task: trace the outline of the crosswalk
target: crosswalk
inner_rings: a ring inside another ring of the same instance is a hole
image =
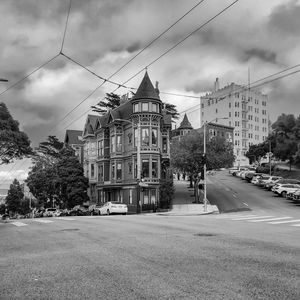
[[[222,214],[215,217],[221,219],[223,219],[233,221],[241,221],[249,223],[264,223],[272,225],[284,225],[296,227],[300,227],[300,219],[294,218],[290,216],[281,216],[258,214],[248,214],[240,215],[226,214]]]

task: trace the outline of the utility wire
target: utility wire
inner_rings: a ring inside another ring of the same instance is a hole
[[[201,29],[215,19],[222,14],[231,7],[239,1],[240,0],[236,0],[222,10],[218,13],[212,17],[193,31],[184,38],[174,45],[151,62],[145,67],[129,78],[129,79],[122,83],[122,85],[127,83],[137,76],[138,75],[144,70],[146,69],[155,63],[160,59],[170,52],[175,48],[178,46],[195,33]],[[115,90],[114,90],[115,92],[118,88]]]
[[[24,77],[18,81],[11,85],[6,89],[2,92],[1,91],[0,96],[7,92],[9,90],[17,85],[21,82],[23,81],[36,72],[41,69],[52,61],[57,58],[60,54],[58,54],[56,55],[38,67],[30,73],[28,74]]]
[[[68,23],[70,12],[71,8],[72,0],[70,0],[69,3],[69,7],[67,16],[66,21],[64,32],[61,46],[60,52],[61,54],[64,46],[64,45],[66,34]]]
[[[128,61],[113,73],[110,77],[110,78],[116,74],[120,71],[132,61],[143,52],[148,48],[162,36],[166,33],[173,27],[178,23],[186,16],[191,12],[198,6],[206,0],[201,0],[203,1],[200,1],[189,10],[182,16],[172,24],[160,34],[148,44],[136,54]]]

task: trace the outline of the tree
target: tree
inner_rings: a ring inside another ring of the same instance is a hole
[[[58,183],[57,181],[58,188],[59,186],[58,199],[60,200],[64,207],[69,208],[73,207],[89,200],[87,193],[88,183],[88,179],[84,176],[84,172],[82,167],[80,163],[74,153],[73,149],[67,148],[61,151],[62,157],[56,165],[57,169]]]
[[[23,132],[19,130],[19,125],[18,121],[14,120],[10,114],[5,104],[0,102],[0,160],[0,164],[7,164],[11,162],[15,159],[20,159],[24,157],[28,156],[32,154],[32,149],[30,146],[30,142],[27,135]]]
[[[160,208],[166,209],[170,208],[170,204],[171,204],[173,199],[175,190],[174,189],[174,185],[172,180],[164,180],[166,181],[162,181],[159,188],[160,198]]]
[[[34,165],[31,170],[26,181],[31,192],[39,201],[40,206],[48,207],[56,204],[64,207],[71,208],[88,200],[87,191],[88,183],[88,179],[84,177],[83,169],[75,154],[74,150],[69,147],[63,147],[63,143],[58,140],[55,136],[49,136],[46,142],[41,142],[34,160]]]
[[[16,213],[21,211],[21,202],[24,196],[21,186],[18,180],[16,179],[15,178],[13,182],[10,186],[9,191],[8,189],[8,194],[6,198],[6,205],[8,210],[13,213]]]
[[[299,127],[300,129],[299,120],[299,116],[296,121],[294,115],[288,114],[290,115],[283,114],[278,117],[276,122],[272,126],[276,139],[276,144],[275,149],[273,149],[274,156],[280,159],[289,161],[290,169],[292,164],[295,160],[297,156],[298,146],[299,142]]]
[[[172,117],[172,119],[178,119],[180,115],[179,114],[175,105],[174,104],[166,103],[163,102],[163,103],[166,113],[171,115]]]
[[[105,100],[97,103],[96,106],[92,106],[93,110],[93,111],[101,113],[106,112],[110,109],[114,109],[120,106],[121,102],[121,99],[119,95],[112,93],[106,93]]]

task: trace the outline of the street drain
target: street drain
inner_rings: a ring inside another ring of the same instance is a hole
[[[207,237],[216,236],[216,234],[210,233],[196,233],[198,234],[194,234],[194,236],[200,236]]]
[[[80,229],[74,228],[71,228],[67,229],[63,229],[60,231],[77,231]]]

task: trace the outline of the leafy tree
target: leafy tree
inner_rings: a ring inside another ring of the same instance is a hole
[[[172,117],[172,119],[179,119],[180,114],[179,114],[177,110],[176,105],[168,103],[165,103],[163,102],[166,113],[171,115]]]
[[[24,157],[28,156],[32,154],[32,149],[30,146],[30,142],[27,135],[23,132],[19,130],[19,125],[18,121],[14,120],[10,114],[5,104],[0,102],[0,160],[0,164],[7,164],[13,161],[14,158],[20,159]]]
[[[59,204],[61,206],[69,208],[88,200],[87,191],[88,183],[88,179],[84,177],[83,169],[73,149],[63,147],[63,143],[59,141],[56,137],[50,136],[46,142],[40,143],[34,162],[34,165],[31,170],[26,181],[32,194],[39,200],[39,205],[45,207],[53,205],[53,203]]]
[[[295,119],[294,115],[288,114],[290,115],[283,114],[278,117],[276,122],[272,126],[276,139],[276,145],[274,151],[273,149],[274,156],[280,159],[289,161],[290,169],[291,171],[291,164],[295,161],[297,157],[298,145],[300,141],[298,138],[300,125],[299,124],[299,117]]]
[[[21,211],[21,202],[24,196],[21,186],[18,180],[16,179],[15,178],[13,182],[10,186],[9,191],[8,189],[8,194],[6,198],[6,205],[8,210],[13,213],[16,213]]]
[[[82,167],[80,163],[71,148],[66,148],[61,151],[62,157],[57,164],[57,170],[58,180],[57,184],[59,187],[58,197],[65,207],[70,208],[83,203],[83,202],[88,201],[87,189],[88,187],[88,179],[84,176],[84,172]]]
[[[191,133],[183,137],[179,140],[172,141],[171,154],[171,162],[173,167],[187,173],[192,174],[197,174],[201,172],[203,175],[203,167],[205,160],[203,153],[203,134],[196,131],[192,131]],[[207,169],[213,169],[231,166],[234,160],[233,149],[231,144],[226,142],[225,138],[215,137],[213,139],[207,140],[206,145],[206,161]]]
[[[112,93],[106,93],[105,100],[103,101],[98,102],[96,106],[92,106],[93,110],[93,111],[101,113],[106,112],[110,109],[114,109],[120,106],[121,102],[121,99],[119,95]]]
[[[0,203],[0,213],[1,215],[5,214],[6,210],[6,206],[3,202],[1,205]]]
[[[165,180],[167,181],[162,181],[159,188],[160,198],[160,208],[165,208],[163,209],[170,208],[174,195],[175,190],[174,189],[174,185],[172,180]]]

